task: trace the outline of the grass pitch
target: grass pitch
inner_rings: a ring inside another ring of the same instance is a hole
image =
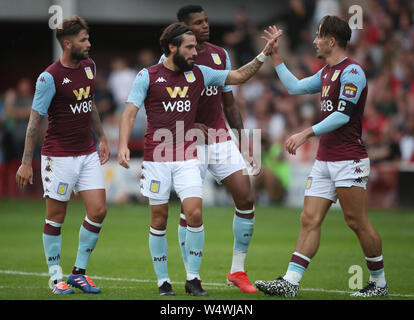
[[[87,272],[102,291],[100,295],[86,295],[75,289],[76,294],[67,296],[52,295],[48,286],[47,267],[43,250],[42,235],[45,213],[45,201],[4,201],[0,202],[0,300],[175,300],[196,299],[186,295],[184,289],[185,273],[177,238],[177,225],[179,218],[179,204],[171,204],[167,236],[169,248],[168,267],[176,297],[159,297],[148,245],[149,223],[149,207],[145,205],[108,205],[108,212],[99,240],[90,260]],[[347,272],[352,265],[362,266],[364,286],[369,277],[361,248],[355,235],[346,225],[341,211],[331,210],[324,221],[319,251],[310,264],[302,280],[299,296],[292,300],[341,300],[350,299],[349,278],[353,275]],[[295,245],[300,226],[300,209],[291,209],[280,207],[258,207],[255,214],[255,230],[246,261],[246,268],[251,281],[273,279],[285,272]],[[382,237],[385,271],[390,293],[384,300],[414,300],[414,212],[409,210],[394,210],[390,211],[370,210],[369,215],[371,221]],[[260,292],[256,294],[243,294],[237,288],[225,286],[225,280],[231,264],[233,242],[232,225],[234,207],[204,207],[203,215],[206,237],[203,259],[200,272],[205,290],[209,293],[208,300],[279,300],[283,298],[265,296]],[[69,204],[66,219],[62,229],[63,247],[61,257],[61,265],[65,275],[70,273],[76,258],[79,229],[85,215],[83,204],[77,200]]]

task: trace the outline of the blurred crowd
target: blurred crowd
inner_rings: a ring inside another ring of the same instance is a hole
[[[348,50],[350,57],[359,62],[365,69],[369,91],[363,121],[363,138],[373,165],[384,163],[393,163],[399,165],[414,163],[414,2],[407,0],[371,0],[362,2],[362,29],[354,29]],[[266,61],[260,71],[244,85],[232,87],[236,103],[241,112],[245,129],[262,129],[262,173],[252,180],[258,196],[273,203],[283,201],[289,187],[291,166],[312,163],[315,158],[318,141],[315,137],[300,148],[294,157],[284,152],[283,145],[287,137],[319,121],[320,98],[318,94],[310,95],[290,96],[281,84],[270,61]],[[281,41],[280,53],[289,69],[299,78],[309,76],[317,72],[324,64],[315,57],[315,50],[312,44],[319,20],[327,14],[340,16],[348,20],[352,14],[347,13],[352,1],[326,0],[288,0],[288,10],[282,15],[276,15],[267,24],[275,24],[284,31]],[[134,62],[122,56],[114,57],[108,71],[98,69],[96,80],[95,103],[100,112],[113,157],[117,156],[118,124],[131,86],[139,69],[158,63],[159,51],[145,47],[139,51]],[[34,84],[27,79],[21,79],[16,86],[0,94],[0,139],[2,146],[0,150],[0,173],[1,177],[0,196],[13,196],[13,188],[9,188],[22,156],[25,134],[34,92]],[[263,47],[262,33],[265,26],[256,24],[251,20],[247,9],[242,7],[235,10],[232,27],[216,44],[223,46],[229,52],[233,70],[253,59]],[[132,133],[132,144],[135,148],[135,155],[140,156],[146,121],[145,109],[138,113]],[[39,150],[35,158],[39,158]]]

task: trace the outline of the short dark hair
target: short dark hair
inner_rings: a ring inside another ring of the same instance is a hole
[[[204,9],[199,5],[187,5],[180,8],[177,13],[177,17],[178,21],[187,23],[190,14],[195,13],[199,13],[204,11]]]
[[[345,49],[349,40],[351,39],[352,31],[348,23],[344,20],[336,16],[327,15],[321,19],[319,25],[320,27],[319,32],[319,36],[323,37],[330,36],[334,37],[340,47]]]
[[[183,34],[188,34],[193,35],[192,31],[188,26],[181,22],[175,22],[166,27],[163,31],[160,38],[160,45],[163,52],[167,57],[170,53],[169,45],[170,43],[178,47],[180,46],[183,40]]]
[[[61,25],[56,29],[56,37],[60,44],[63,49],[63,42],[69,37],[77,35],[81,30],[85,30],[89,33],[89,27],[85,20],[80,17],[81,16],[75,15],[72,18],[68,18],[63,20]]]

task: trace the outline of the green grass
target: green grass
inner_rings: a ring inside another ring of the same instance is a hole
[[[75,289],[77,294],[62,297],[51,294],[48,286],[47,267],[43,250],[42,238],[45,210],[45,201],[4,201],[0,202],[0,300],[146,300],[167,299],[158,297],[156,281],[148,246],[149,220],[149,209],[147,205],[108,205],[108,213],[98,243],[89,262],[88,273],[102,290],[101,295],[86,295]],[[305,274],[301,284],[302,289],[297,299],[350,299],[348,281],[351,276],[348,272],[350,265],[359,265],[363,268],[364,283],[369,279],[361,249],[354,233],[346,226],[341,211],[331,210],[323,224],[320,248]],[[262,279],[269,280],[284,274],[295,245],[300,225],[300,210],[280,207],[256,207],[254,235],[246,261],[246,267],[251,281]],[[390,291],[389,300],[414,299],[414,213],[408,211],[390,211],[369,210],[369,218],[382,237],[385,268]],[[205,207],[203,213],[206,238],[203,259],[200,272],[205,288],[211,300],[277,300],[281,298],[265,296],[261,293],[255,294],[243,294],[236,288],[225,286],[225,278],[230,268],[233,242],[232,225],[233,207]],[[194,299],[184,293],[185,274],[177,239],[177,224],[179,216],[179,206],[173,203],[170,207],[169,225],[167,235],[169,247],[169,274],[177,295],[168,299]],[[79,227],[85,215],[82,203],[75,201],[69,204],[66,219],[62,229],[63,245],[61,259],[64,274],[68,274],[72,268],[76,257]],[[123,278],[120,280],[111,280],[107,278]]]

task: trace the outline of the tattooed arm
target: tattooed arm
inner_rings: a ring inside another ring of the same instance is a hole
[[[93,105],[91,117],[91,126],[100,142],[99,149],[99,156],[101,164],[102,164],[106,163],[109,159],[110,155],[110,153],[106,137],[105,137],[98,111],[94,103]]]
[[[33,175],[32,162],[36,144],[38,136],[39,128],[43,116],[36,111],[32,110],[30,116],[28,126],[26,132],[25,144],[23,156],[21,165],[18,170],[16,174],[16,181],[19,187],[23,189],[28,183],[33,184]]]
[[[236,70],[233,70],[229,71],[228,75],[225,82],[226,86],[228,84],[236,85],[245,83],[247,81],[259,70],[263,63],[256,58],[255,57],[252,61],[243,66]]]

